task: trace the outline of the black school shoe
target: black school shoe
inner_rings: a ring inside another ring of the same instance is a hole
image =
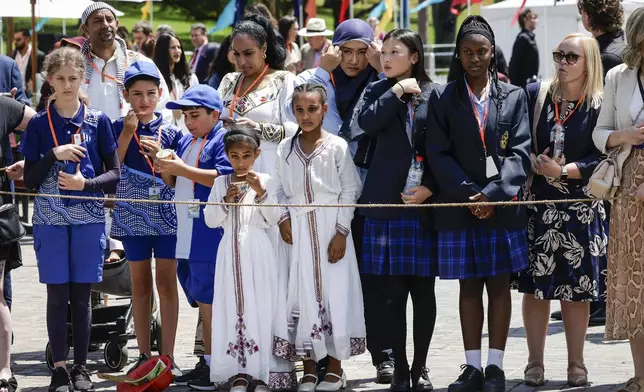
[[[218,388],[214,383],[210,381],[210,367],[207,365],[203,365],[201,373],[198,379],[194,380],[195,381],[188,382],[187,386],[193,390],[204,391],[214,391]]]
[[[393,372],[393,376],[389,390],[392,392],[407,392],[411,391],[410,372],[408,369],[395,369]]]
[[[376,366],[377,373],[376,376],[376,382],[379,384],[391,384],[394,374],[394,369],[395,363],[393,360],[389,360],[383,362]]]
[[[86,392],[94,391],[95,388],[93,382],[91,381],[90,374],[86,367],[83,365],[74,365],[70,374],[70,377],[75,391]]]
[[[198,362],[192,370],[187,373],[180,376],[174,378],[174,384],[178,386],[186,386],[190,382],[196,381],[200,378],[203,371],[203,367],[207,365],[204,357],[200,357]]]
[[[486,367],[484,379],[483,392],[505,392],[505,380],[506,382],[504,371],[495,365],[490,365]]]
[[[66,368],[62,367],[58,367],[53,370],[50,385],[48,389],[49,392],[73,392],[73,387],[70,378],[70,376]]]
[[[429,392],[434,390],[433,385],[430,380],[429,375],[429,371],[426,367],[418,368],[414,368],[412,365],[411,373],[412,392]]]
[[[483,387],[483,373],[478,369],[470,365],[462,365],[463,372],[454,383],[450,384],[448,388],[448,392],[478,392],[482,391]]]

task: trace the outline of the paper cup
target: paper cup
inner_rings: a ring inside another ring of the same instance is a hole
[[[159,159],[169,159],[172,157],[173,153],[173,151],[168,149],[162,149],[164,150],[160,150],[156,155],[156,158]]]

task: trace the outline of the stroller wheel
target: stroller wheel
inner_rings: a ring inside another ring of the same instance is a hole
[[[46,362],[49,369],[52,370],[54,369],[54,365],[51,346],[49,342],[48,342],[45,350]],[[69,352],[70,350],[69,346],[66,346],[65,353],[65,360],[69,356]]]
[[[158,313],[151,321],[151,326],[150,330],[151,336],[150,338],[152,351],[156,351],[161,355],[162,347],[162,328],[160,316]]]
[[[113,343],[112,341],[108,341],[105,345],[104,350],[104,358],[105,362],[109,369],[115,371],[119,371],[123,369],[126,365],[128,361],[128,352],[127,348],[125,344],[122,345]]]

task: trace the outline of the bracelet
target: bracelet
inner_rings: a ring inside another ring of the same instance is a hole
[[[401,83],[399,82],[397,82],[396,85],[400,85],[401,89],[403,94],[405,94],[405,90]]]

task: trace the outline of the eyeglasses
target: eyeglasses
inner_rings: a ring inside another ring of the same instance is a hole
[[[579,58],[583,57],[583,56],[573,53],[574,52],[565,53],[561,51],[554,51],[553,54],[553,58],[554,62],[558,64],[562,62],[564,58],[568,64],[572,65],[576,64]]]

